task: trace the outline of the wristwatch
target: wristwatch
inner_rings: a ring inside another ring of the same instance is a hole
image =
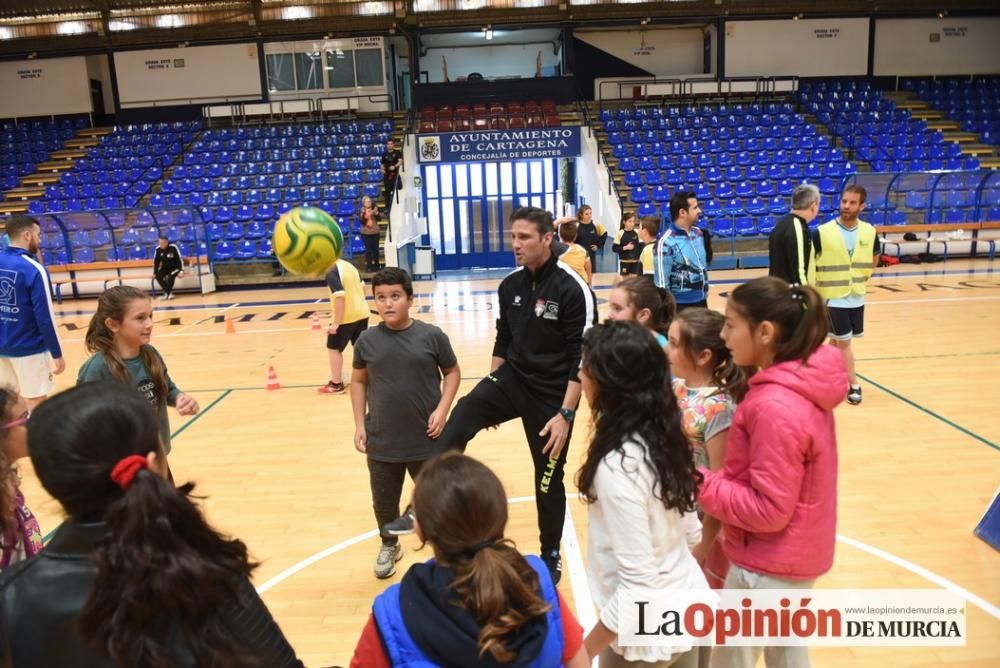
[[[575,411],[568,408],[562,407],[559,409],[559,413],[568,423],[572,423],[575,417]]]

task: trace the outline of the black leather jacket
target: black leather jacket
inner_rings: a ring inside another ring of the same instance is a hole
[[[106,531],[106,525],[67,522],[56,533],[47,547],[36,557],[13,565],[0,575],[0,668],[111,668],[117,665],[108,658],[100,655],[76,629],[77,617],[88,599],[97,570],[88,555]],[[246,580],[237,597],[223,611],[240,643],[265,666],[286,667],[302,666],[250,582]],[[182,668],[199,666],[179,632],[169,644],[173,655],[171,665]]]

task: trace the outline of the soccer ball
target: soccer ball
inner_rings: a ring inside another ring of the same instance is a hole
[[[279,218],[273,229],[272,248],[280,263],[291,273],[306,276],[321,276],[328,272],[341,256],[344,244],[343,234],[335,219],[321,209],[309,207],[291,209]]]

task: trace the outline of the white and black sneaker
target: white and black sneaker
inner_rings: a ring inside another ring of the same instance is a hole
[[[385,524],[381,529],[382,535],[397,536],[408,535],[414,533],[414,515],[411,507],[409,505],[402,516]]]
[[[860,385],[850,385],[846,398],[847,402],[852,405],[859,405],[862,401],[862,390]]]

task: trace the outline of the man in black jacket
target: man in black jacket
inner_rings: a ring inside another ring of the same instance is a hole
[[[596,300],[585,280],[559,262],[551,249],[554,232],[552,214],[537,207],[517,208],[510,216],[512,244],[518,269],[506,277],[499,286],[499,317],[490,373],[457,404],[439,440],[442,448],[464,450],[468,442],[481,430],[520,417],[533,459],[542,558],[548,567],[555,583],[561,576],[559,549],[566,505],[563,477],[566,451],[581,390],[577,374],[580,366],[582,338],[586,329],[597,322]],[[382,528],[389,534],[409,533],[413,519],[404,516]]]
[[[183,260],[178,246],[169,242],[169,240],[165,235],[161,235],[158,240],[158,245],[154,257],[154,276],[164,292],[159,299],[173,299],[173,289],[176,278],[183,274]]]
[[[808,226],[818,215],[820,200],[820,193],[816,185],[810,184],[800,184],[793,189],[791,205],[792,211],[777,222],[769,238],[769,275],[779,277],[791,284],[806,285],[812,247],[810,232]]]

